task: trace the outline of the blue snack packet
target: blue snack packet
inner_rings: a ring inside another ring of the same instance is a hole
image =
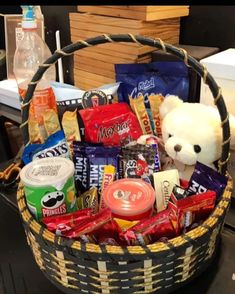
[[[39,159],[49,157],[54,157],[58,156],[62,157],[69,158],[69,148],[65,138],[65,135],[63,130],[61,130],[57,132],[48,137],[46,141],[42,144],[32,144],[25,147],[23,152],[22,159],[25,165],[36,159]]]
[[[195,169],[189,181],[189,185],[187,190],[190,194],[191,195],[203,193],[209,190],[215,191],[216,193],[216,197],[217,201],[219,201],[227,184],[227,177],[221,174],[215,170],[199,162],[197,162],[195,166]]]
[[[188,69],[184,62],[178,61],[158,61],[160,62],[155,62],[143,64],[115,64],[116,80],[117,82],[121,82],[120,86],[118,90],[118,96],[119,102],[124,102],[129,103],[129,96],[136,99],[140,94],[144,96],[145,105],[149,110],[150,106],[148,100],[148,96],[152,94],[162,94],[164,97],[168,94],[172,95],[176,95],[180,97],[183,101],[187,101],[189,93],[189,78]]]

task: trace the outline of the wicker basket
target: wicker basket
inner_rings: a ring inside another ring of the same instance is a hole
[[[32,250],[35,259],[42,272],[59,288],[66,293],[168,293],[181,286],[202,272],[210,263],[214,255],[229,204],[232,192],[232,181],[229,175],[228,183],[221,200],[212,214],[203,224],[187,233],[171,240],[166,243],[161,242],[145,246],[131,246],[125,247],[105,245],[101,246],[93,244],[83,244],[77,241],[59,237],[50,232],[34,219],[27,207],[23,187],[20,183],[17,196],[19,209],[23,220],[28,242]],[[60,58],[71,54],[75,51],[91,46],[111,42],[134,42],[139,44],[152,46],[177,56],[194,69],[203,78],[205,83],[208,84],[213,95],[220,114],[223,138],[221,158],[219,162],[220,172],[224,175],[227,171],[227,166],[229,150],[230,132],[227,110],[220,89],[212,77],[203,66],[193,58],[187,55],[186,51],[165,43],[159,39],[153,39],[127,34],[129,35],[104,35],[69,45],[56,52],[40,66],[29,85],[22,109],[23,120],[22,125],[25,145],[28,141],[28,131],[27,122],[30,102],[36,85],[46,70]]]

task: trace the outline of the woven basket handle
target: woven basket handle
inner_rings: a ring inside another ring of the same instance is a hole
[[[73,54],[76,51],[88,47],[100,44],[119,42],[129,42],[136,43],[140,45],[146,45],[160,49],[165,52],[173,54],[183,60],[187,66],[191,66],[203,79],[204,83],[208,85],[214,98],[214,102],[218,109],[220,115],[223,141],[222,146],[222,153],[219,162],[219,171],[223,174],[225,174],[227,170],[227,163],[229,159],[230,136],[229,117],[221,91],[217,84],[206,68],[195,59],[187,54],[187,53],[184,49],[178,48],[164,42],[160,39],[154,39],[141,36],[134,36],[131,34],[120,34],[116,35],[103,35],[85,40],[80,40],[73,44],[68,45],[60,50],[56,50],[54,54],[43,63],[39,67],[28,86],[28,87],[22,106],[22,121],[21,128],[22,128],[24,144],[27,144],[29,139],[28,127],[29,105],[33,96],[33,94],[37,84],[41,79],[44,73],[49,67],[57,62],[59,58]]]

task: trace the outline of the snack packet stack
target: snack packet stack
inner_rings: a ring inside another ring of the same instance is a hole
[[[62,237],[75,239],[87,243],[124,246],[131,245],[144,245],[156,242],[164,242],[196,227],[208,217],[219,200],[227,183],[227,178],[208,167],[198,162],[190,181],[180,179],[178,169],[164,170],[166,155],[161,137],[161,125],[159,115],[159,107],[164,98],[161,94],[152,94],[148,96],[149,110],[143,95],[134,98],[130,96],[128,102],[114,102],[112,95],[117,91],[118,85],[107,86],[100,90],[82,91],[73,87],[64,87],[60,93],[58,85],[54,86],[58,104],[59,115],[50,110],[43,115],[48,138],[42,142],[35,122],[30,121],[30,133],[31,143],[24,148],[23,159],[25,165],[21,173],[21,179],[24,183],[27,204],[33,216],[49,230]],[[67,93],[66,99],[61,98],[61,93]],[[70,110],[63,108],[68,104]]]

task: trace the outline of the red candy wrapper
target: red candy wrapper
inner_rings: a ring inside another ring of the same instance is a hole
[[[176,236],[176,229],[174,225],[176,225],[176,217],[173,211],[168,209],[163,211],[152,217],[139,222],[139,223],[127,231],[122,235],[125,239],[129,245],[146,245],[152,242],[156,242],[163,237],[171,238]]]
[[[84,220],[89,220],[92,214],[90,208],[86,209],[79,210],[75,212],[62,215],[59,215],[47,217],[43,218],[42,221],[46,226],[48,230],[57,234],[58,235],[64,235],[64,233],[69,231],[75,227],[79,226]]]
[[[175,212],[178,216],[178,218],[182,218],[182,214],[184,217],[184,227],[186,228],[192,225],[192,223],[200,221],[206,218],[211,213],[215,206],[216,196],[216,192],[214,191],[210,191],[208,190],[207,192],[190,196],[177,200],[177,199],[174,194],[170,200],[168,204],[168,208]]]
[[[120,239],[120,235],[122,231],[121,229],[115,220],[112,220],[107,223],[94,232],[92,233],[98,244],[102,245],[126,245],[126,243],[124,244],[124,242]]]
[[[72,238],[77,238],[87,234],[89,234],[98,229],[102,226],[110,221],[112,216],[111,211],[107,208],[96,214],[91,216],[90,218],[83,222],[78,226],[69,231],[64,233],[64,236],[71,239]]]
[[[190,182],[184,179],[180,179],[180,186],[184,189],[188,189],[189,183]]]
[[[80,110],[79,113],[83,121],[85,129],[85,141],[87,142],[98,143],[102,142],[104,145],[115,146],[125,145],[129,143],[138,139],[142,134],[142,130],[140,126],[139,122],[137,118],[130,108],[127,103],[116,103],[114,104],[106,105]]]
[[[99,242],[98,240],[99,245],[108,245],[117,246],[121,245],[115,240],[116,239],[111,237],[105,236],[100,236]]]

